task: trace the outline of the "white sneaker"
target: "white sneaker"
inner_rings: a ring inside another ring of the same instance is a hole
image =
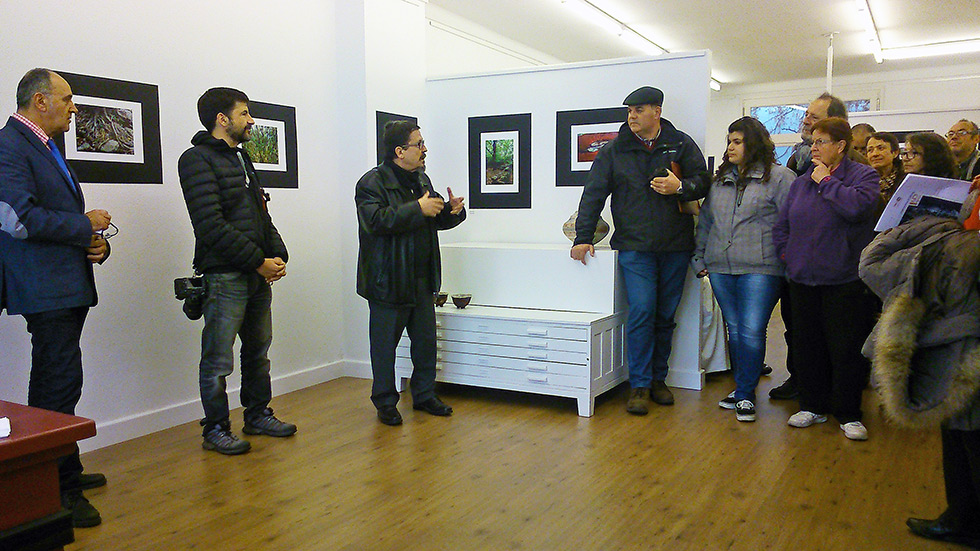
[[[736,420],[743,422],[753,422],[756,418],[756,413],[753,402],[749,400],[742,400],[737,403],[735,411],[736,411]]]
[[[847,438],[852,440],[863,441],[868,439],[868,432],[865,426],[859,421],[855,421],[839,425]]]
[[[817,414],[807,411],[799,411],[791,416],[788,420],[788,425],[799,428],[804,428],[809,427],[815,424],[823,423],[827,421],[827,416]]]
[[[732,391],[730,394],[718,402],[719,407],[725,409],[735,409],[736,407],[735,391]]]

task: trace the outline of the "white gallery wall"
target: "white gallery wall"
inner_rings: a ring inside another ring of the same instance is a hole
[[[20,77],[34,66],[158,85],[160,100],[163,181],[161,185],[83,184],[88,208],[107,208],[121,232],[112,241],[112,258],[95,270],[101,303],[90,312],[82,340],[85,383],[77,414],[96,419],[100,436],[82,443],[83,448],[97,447],[197,418],[201,416],[197,379],[202,321],[187,321],[173,295],[172,279],[190,274],[194,237],[179,188],[177,159],[201,125],[196,114],[196,99],[210,86],[231,86],[244,90],[252,99],[297,107],[299,190],[271,190],[270,210],[290,252],[287,277],[274,287],[274,341],[271,356],[276,394],[335,377],[342,371],[346,327],[342,321],[347,267],[338,259],[336,238],[344,233],[341,212],[351,205],[337,200],[342,183],[336,178],[339,157],[329,154],[344,138],[337,123],[337,25],[334,1],[305,1],[290,9],[274,9],[259,0],[136,2],[116,0],[57,0],[40,9],[34,2],[0,2],[4,56],[0,57],[0,112],[4,119],[15,110],[15,88]],[[26,403],[31,344],[22,318],[0,314],[0,399]],[[237,374],[229,382],[230,389],[239,387]]]
[[[664,93],[663,117],[688,134],[703,148],[708,106],[710,55],[706,51],[654,57],[630,58],[600,62],[567,64],[496,72],[487,74],[429,79],[426,91],[426,113],[422,131],[429,149],[426,169],[434,184],[442,193],[448,185],[459,195],[469,195],[467,139],[468,117],[531,113],[531,209],[469,209],[466,222],[453,230],[441,233],[442,242],[477,242],[571,244],[562,233],[562,225],[577,208],[582,187],[556,187],[556,115],[557,111],[618,107],[632,90],[645,85],[658,86]],[[607,207],[604,219],[611,222]]]

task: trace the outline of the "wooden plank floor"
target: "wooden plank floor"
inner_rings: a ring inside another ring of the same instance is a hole
[[[934,550],[959,548],[914,538],[903,525],[907,516],[935,517],[944,507],[938,432],[899,431],[883,422],[870,392],[865,397],[869,442],[848,442],[833,421],[807,429],[792,429],[785,424],[796,403],[770,402],[764,394],[785,377],[778,371],[760,385],[759,421],[737,424],[733,412],[718,409],[716,402],[734,387],[730,375],[712,375],[703,392],[677,391],[674,407],[656,407],[645,417],[629,416],[624,410],[627,388],[621,387],[600,398],[593,418],[579,418],[573,400],[446,385],[439,392],[457,411],[452,418],[436,418],[412,410],[407,394],[400,405],[406,424],[391,428],[378,423],[369,400],[370,381],[343,378],[276,398],[273,404],[281,418],[298,423],[299,434],[287,440],[249,436],[254,448],[245,456],[227,457],[200,449],[199,425],[187,424],[83,455],[87,470],[107,473],[108,487],[85,493],[104,516],[101,527],[77,530],[72,550],[142,549],[397,550],[414,548],[452,550],[714,550],[718,549],[837,550]],[[783,366],[784,352],[777,342],[768,355],[773,365]],[[233,412],[234,430],[241,430],[241,411]]]

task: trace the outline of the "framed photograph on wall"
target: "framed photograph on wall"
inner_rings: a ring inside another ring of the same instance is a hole
[[[265,188],[298,188],[297,143],[296,114],[294,107],[254,101],[249,101],[249,111],[255,121],[249,141],[243,143],[242,147],[247,151],[255,166],[261,186]]]
[[[467,202],[469,208],[509,208],[518,209],[531,207],[531,114],[515,114],[511,115],[469,117],[468,149],[469,153],[469,195]]]
[[[557,112],[556,137],[556,186],[584,186],[590,169],[599,149],[604,145],[615,139],[621,126],[626,121],[627,107],[564,111]]]
[[[78,111],[68,131],[55,139],[72,168],[83,183],[109,183],[162,184],[162,168],[158,86],[93,76],[57,71],[72,87],[73,99]]]
[[[409,121],[417,125],[419,120],[416,117],[391,113],[380,111],[376,111],[377,161],[379,165],[383,162],[385,154],[383,140],[383,134],[385,125],[389,122],[402,120]]]

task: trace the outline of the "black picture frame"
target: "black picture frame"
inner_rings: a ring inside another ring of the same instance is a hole
[[[411,122],[417,125],[418,121],[417,117],[402,115],[381,111],[376,111],[376,133],[377,155],[377,162],[379,165],[383,162],[385,155],[383,139],[384,126],[389,122],[402,120]]]
[[[572,129],[577,126],[622,123],[626,121],[627,110],[625,106],[618,107],[563,111],[557,112],[556,121],[556,186],[560,187],[585,186],[588,176],[588,169],[574,168],[573,163]]]
[[[467,200],[469,209],[531,209],[531,113],[505,115],[470,117],[468,121],[469,181],[469,196]],[[484,138],[489,139],[497,133],[506,133],[516,139],[517,147],[513,149],[517,154],[516,166],[510,166],[512,176],[517,176],[516,182],[505,186],[506,191],[493,191],[483,185],[487,174],[484,168]]]
[[[134,135],[134,148],[142,152],[142,160],[137,162],[123,162],[116,160],[93,160],[90,153],[82,153],[66,150],[66,134],[55,137],[55,141],[82,183],[94,183],[163,184],[158,86],[154,85],[61,71],[55,71],[69,83],[76,102],[84,107],[86,98],[106,101],[109,105],[120,101],[139,105],[140,115],[133,125],[139,124],[141,139]],[[67,135],[74,137],[78,122],[77,118]],[[101,154],[108,159],[115,154]]]
[[[276,123],[283,131],[284,140],[280,149],[284,148],[285,152],[284,167],[281,163],[275,168],[269,168],[261,163],[255,163],[260,185],[264,188],[299,189],[297,143],[296,112],[295,107],[256,101],[249,101],[249,110],[253,119],[262,119]]]

